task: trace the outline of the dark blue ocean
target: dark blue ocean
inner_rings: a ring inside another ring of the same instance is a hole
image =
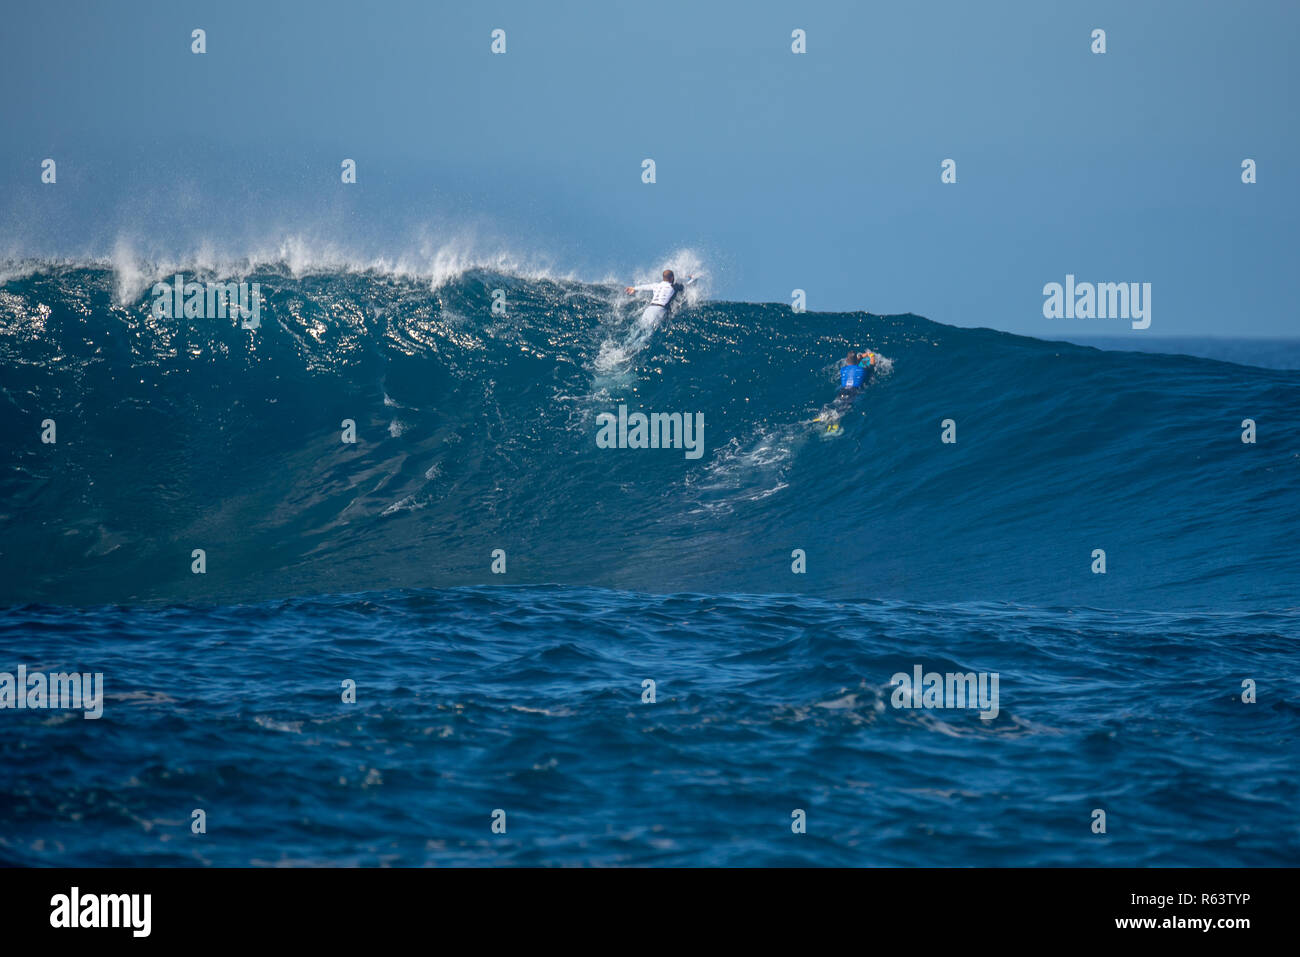
[[[1097,348],[941,325],[913,315],[792,313],[788,306],[695,301],[652,329],[616,286],[469,271],[443,284],[378,272],[253,270],[264,303],[254,331],[223,318],[155,319],[149,287],[100,264],[12,269],[0,286],[0,704],[5,673],[102,673],[102,718],[71,709],[0,707],[0,865],[1292,865],[1300,863],[1299,371],[1241,342],[1214,358]],[[703,451],[598,448],[598,416],[619,409],[703,414]],[[897,674],[997,676],[995,710],[899,702]],[[843,352],[868,345],[885,358],[836,436],[809,422],[833,396]]]

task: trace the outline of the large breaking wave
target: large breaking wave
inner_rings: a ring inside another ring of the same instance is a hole
[[[261,328],[246,331],[227,319],[154,319],[150,286],[165,270],[122,272],[101,263],[26,264],[0,273],[0,602],[228,601],[403,587],[559,582],[652,591],[783,592],[856,597],[1161,608],[1294,607],[1300,374],[1176,356],[1114,352],[939,324],[913,315],[794,313],[787,305],[694,301],[654,329],[620,287],[501,264],[442,263],[431,277],[382,264],[302,270],[287,264],[249,262],[238,277],[261,285]],[[597,449],[597,414],[629,410],[703,413],[705,455],[690,461],[678,450]],[[851,346],[872,346],[892,361],[831,440],[807,422],[834,393],[836,360]],[[1240,441],[1242,419],[1257,421],[1258,443]],[[942,420],[955,420],[957,443],[940,442]],[[791,573],[793,550],[805,550],[807,574]],[[1107,574],[1092,573],[1094,549],[1106,550]],[[192,574],[193,550],[206,551],[206,574]],[[491,573],[494,549],[506,553],[505,575]],[[57,443],[41,442],[44,420],[55,420]],[[356,444],[340,441],[346,419],[356,422]],[[493,312],[494,290],[503,290],[505,313]]]

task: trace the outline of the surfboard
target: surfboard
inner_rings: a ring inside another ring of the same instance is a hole
[[[834,436],[843,434],[842,427],[840,421],[843,415],[843,410],[828,407],[813,419],[809,420],[809,424],[824,427],[818,430],[824,435]]]
[[[825,424],[824,435],[843,435],[843,430],[840,421],[854,406],[856,399],[862,395],[862,389],[850,396],[839,396],[829,404],[823,407],[821,411],[811,422],[815,424]]]

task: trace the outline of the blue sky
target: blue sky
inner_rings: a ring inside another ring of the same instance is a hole
[[[585,276],[632,273],[686,247],[708,262],[715,298],[789,302],[792,288],[806,289],[809,310],[913,311],[941,322],[1055,337],[1095,334],[1296,336],[1292,283],[1300,194],[1296,179],[1299,6],[1293,3],[596,3],[54,3],[11,9],[0,42],[4,143],[0,156],[0,255],[104,254],[125,244],[143,255],[182,255],[201,246],[236,252],[295,234],[364,255],[411,256],[458,233]],[[1152,283],[1152,328],[1130,334],[1126,321],[1044,319],[1042,286],[1070,273],[1080,280]],[[59,162],[55,187],[38,181],[45,156]],[[358,184],[340,184],[342,158],[358,161]],[[208,53],[190,53],[190,30],[206,29]],[[506,29],[507,54],[490,54],[491,30]],[[1242,159],[1258,162],[1258,183],[1241,183]],[[790,52],[792,29],[807,31],[807,54]],[[1107,53],[1090,52],[1092,29],[1106,30]],[[940,183],[940,163],[956,160],[957,183]],[[643,158],[656,160],[657,183],[641,183]]]

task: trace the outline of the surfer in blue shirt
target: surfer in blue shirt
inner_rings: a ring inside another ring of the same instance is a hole
[[[866,350],[861,354],[851,350],[840,366],[840,387],[834,400],[822,409],[821,413],[811,421],[828,423],[825,431],[829,434],[840,433],[839,421],[849,410],[856,399],[870,383],[878,357],[872,350]]]
[[[860,393],[870,376],[871,368],[875,363],[875,354],[869,351],[860,356],[856,352],[850,351],[840,369],[840,388],[837,398],[851,399]],[[868,363],[864,367],[863,362]]]

